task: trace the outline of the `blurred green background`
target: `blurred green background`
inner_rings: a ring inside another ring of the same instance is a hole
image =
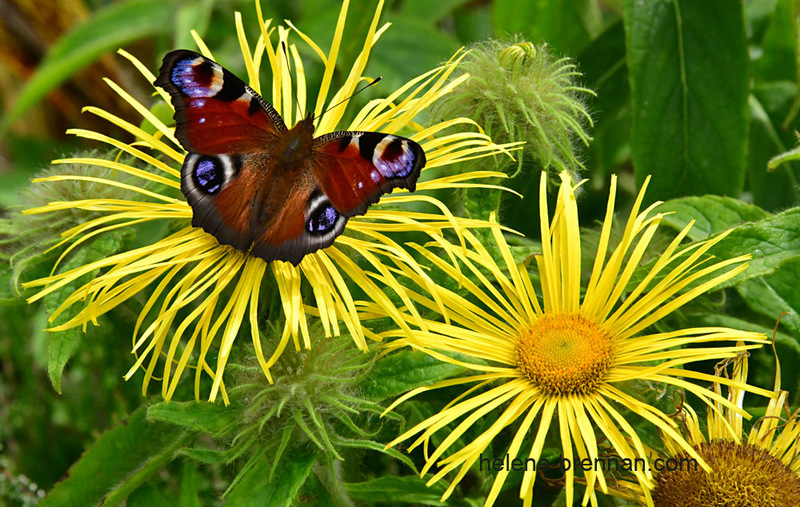
[[[537,44],[546,43],[555,54],[573,58],[584,76],[580,83],[598,93],[588,104],[594,121],[593,140],[580,154],[590,181],[581,212],[583,226],[602,219],[610,174],[617,173],[628,200],[646,174],[655,174],[648,200],[711,194],[730,197],[772,213],[798,205],[798,163],[785,163],[767,172],[769,159],[795,146],[800,103],[797,1],[791,0],[628,1],[624,0],[389,0],[381,19],[393,25],[376,46],[366,74],[383,76],[382,90],[391,90],[448,59],[459,48],[485,39],[518,35]],[[241,76],[244,72],[234,28],[234,11],[241,11],[251,42],[258,36],[254,2],[233,0],[173,1],[169,0],[87,1],[0,0],[0,210],[5,216],[21,203],[21,191],[52,159],[95,146],[64,134],[67,127],[96,130],[129,142],[129,136],[91,115],[81,115],[81,107],[94,104],[138,125],[141,117],[101,81],[107,76],[147,105],[152,89],[115,51],[122,46],[155,71],[165,53],[173,48],[195,48],[188,30],[196,29],[220,62]],[[25,305],[9,288],[10,267],[4,262],[0,282],[0,492],[32,504],[62,476],[90,442],[143,403],[138,382],[123,383],[121,376],[130,367],[130,336],[89,330],[81,335],[62,384],[62,395],[56,394],[48,381],[48,344],[45,307]],[[779,340],[785,375],[784,388],[796,388],[800,349],[795,338],[800,330],[800,301],[796,295],[797,247],[781,261],[781,275],[775,269],[729,296],[727,313],[758,330],[770,329],[781,310],[787,310]],[[264,16],[278,22],[287,18],[327,50],[342,3],[330,1],[261,1]],[[376,4],[374,0],[353,0],[340,64],[344,70],[359,52]],[[503,207],[503,223],[535,237],[537,232],[530,218],[534,200],[510,201]],[[105,317],[112,329],[126,329],[135,317],[123,308]],[[509,186],[534,197],[538,178],[517,178]],[[759,385],[771,385],[772,365],[753,373]],[[301,53],[310,61],[313,53],[300,43]],[[767,353],[761,359],[766,366],[771,360]]]

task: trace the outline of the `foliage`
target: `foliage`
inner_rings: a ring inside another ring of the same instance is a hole
[[[21,220],[18,210],[88,190],[49,186],[46,197],[22,190],[51,158],[90,147],[86,141],[61,138],[62,124],[86,127],[89,121],[60,106],[70,90],[81,89],[80,72],[115,58],[109,55],[121,44],[155,69],[162,54],[174,47],[194,47],[188,29],[197,30],[220,59],[235,62],[239,49],[231,30],[234,9],[254,17],[253,2],[123,0],[101,8],[105,2],[87,2],[88,17],[52,42],[30,80],[0,79],[0,96],[17,96],[5,105],[0,127],[0,204],[4,213],[0,226],[0,476],[0,504],[31,505],[47,490],[50,505],[154,502],[166,505],[208,505],[226,498],[229,504],[317,505],[437,505],[447,483],[429,487],[417,474],[424,452],[386,451],[383,446],[405,429],[433,415],[453,397],[446,392],[425,393],[404,404],[389,417],[379,417],[381,410],[404,392],[464,373],[462,369],[410,349],[382,356],[377,345],[368,355],[334,341],[308,351],[292,351],[272,387],[257,382],[246,349],[238,351],[230,406],[193,401],[191,387],[176,393],[172,402],[142,397],[137,384],[121,380],[130,365],[130,330],[146,298],[130,300],[86,329],[51,333],[42,330],[69,286],[36,305],[27,305],[19,282],[47,274],[58,254],[48,251],[62,231],[86,218],[68,210],[51,222]],[[439,197],[455,211],[483,217],[497,211],[502,223],[525,236],[507,236],[521,261],[538,252],[538,173],[552,163],[590,178],[580,197],[581,225],[591,237],[604,215],[610,174],[620,175],[617,209],[629,208],[639,184],[652,175],[646,199],[664,201],[665,223],[677,231],[695,220],[687,245],[734,229],[712,252],[718,258],[752,254],[749,270],[683,308],[661,326],[724,326],[769,333],[783,311],[774,342],[792,408],[800,404],[800,185],[796,130],[800,128],[800,18],[793,0],[651,0],[496,0],[489,2],[404,0],[390,3],[383,16],[394,25],[383,35],[367,68],[390,90],[448,58],[460,46],[481,42],[477,54],[506,41],[530,41],[549,52],[547,63],[572,61],[559,72],[579,71],[574,89],[592,90],[557,106],[579,111],[573,133],[561,139],[557,162],[526,155],[520,162],[482,159],[478,168],[514,174],[501,184],[520,194],[440,191]],[[289,18],[315,41],[329,41],[339,11],[340,1],[302,2],[261,2],[265,18]],[[68,269],[166,233],[141,227],[134,232],[111,231],[76,250],[58,269]],[[474,466],[446,505],[481,505],[495,474]],[[771,350],[759,350],[751,358],[751,383],[771,387],[776,370]],[[534,505],[562,505],[564,500],[557,473],[536,484]],[[357,0],[351,5],[348,29],[365,34],[376,2]],[[512,473],[497,505],[516,505],[517,484]],[[496,438],[486,456],[501,457],[514,432]],[[342,62],[352,62],[360,48],[346,41],[341,48]],[[652,395],[666,413],[678,397],[659,392]],[[277,290],[265,289],[261,305],[278,308]],[[655,246],[639,269],[642,274],[657,260]],[[591,245],[585,245],[583,273],[591,272]],[[309,82],[317,82],[324,69],[309,65]],[[30,122],[40,114],[63,115],[52,121]],[[643,430],[642,441],[655,444],[659,436]],[[543,456],[552,456],[559,444],[548,441]],[[363,105],[371,98],[370,89],[356,99]],[[505,124],[506,133],[531,127]],[[377,321],[373,332],[385,331],[389,324]],[[461,440],[482,433],[480,423]],[[274,329],[260,330],[267,343]],[[753,396],[754,414],[764,405]]]

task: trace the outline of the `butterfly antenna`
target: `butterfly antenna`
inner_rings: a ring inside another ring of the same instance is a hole
[[[281,41],[281,46],[287,65],[287,71],[289,78],[292,90],[294,91],[293,96],[298,113],[302,110],[297,99],[296,89],[293,80],[291,70],[291,64],[288,56],[288,52],[287,47],[285,41]]]
[[[355,96],[363,91],[379,82],[382,78],[380,75],[369,83],[354,92],[349,96],[343,99],[335,104],[330,106],[326,110],[321,113],[318,119],[321,119],[324,115],[324,114],[338,106],[348,101]]]

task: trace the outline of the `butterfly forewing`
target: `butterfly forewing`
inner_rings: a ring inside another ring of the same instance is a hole
[[[208,154],[239,154],[260,151],[270,142],[287,130],[278,112],[241,80],[218,64],[197,53],[186,50],[177,50],[166,55],[155,83],[169,92],[175,109],[176,136],[187,151]]]
[[[402,137],[376,132],[335,132],[315,140],[314,158],[313,165],[316,177],[335,208],[348,217],[365,213],[368,206],[377,202],[381,195],[390,192],[395,188],[404,188],[414,191],[421,170],[426,161],[422,148],[415,142]]]

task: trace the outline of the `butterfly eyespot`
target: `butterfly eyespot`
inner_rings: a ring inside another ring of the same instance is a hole
[[[209,61],[196,58],[186,58],[176,62],[171,75],[172,82],[185,94],[190,97],[213,97],[222,89],[223,83],[223,72],[221,67],[217,64]]]
[[[323,234],[333,230],[340,215],[329,203],[327,206],[320,206],[313,212],[308,221],[306,226],[309,233],[316,234]]]
[[[189,154],[186,158],[184,165],[189,171],[192,184],[185,191],[191,191],[192,187],[203,194],[214,195],[218,194],[225,186],[238,172],[240,161],[235,157],[224,155],[213,156],[196,154]]]
[[[197,185],[207,193],[214,194],[220,190],[224,179],[224,172],[218,161],[209,157],[202,157],[197,164],[194,173]]]
[[[334,232],[337,236],[340,233],[346,220],[332,205],[329,200],[324,194],[316,193],[310,199],[307,206],[305,228],[307,233],[313,235],[324,236]]]
[[[415,158],[411,152],[407,150],[403,140],[392,136],[387,136],[375,146],[373,158],[373,163],[384,177],[405,177],[409,175],[414,168]]]

